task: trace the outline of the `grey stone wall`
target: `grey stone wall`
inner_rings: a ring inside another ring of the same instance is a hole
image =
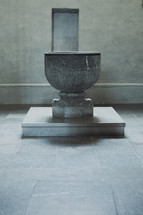
[[[143,26],[143,10],[141,0],[128,0],[124,1],[118,0],[59,0],[21,0],[17,1],[6,0],[0,2],[0,79],[0,104],[32,104],[50,104],[53,97],[58,97],[58,92],[49,86],[44,74],[44,53],[51,51],[52,35],[52,28],[51,24],[52,16],[52,8],[79,8],[79,51],[96,51],[101,52],[101,67],[102,69],[100,77],[97,83],[94,87],[87,91],[88,96],[92,98],[95,103],[109,104],[110,103],[143,103]]]

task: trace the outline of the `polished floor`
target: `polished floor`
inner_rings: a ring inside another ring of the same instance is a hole
[[[143,105],[122,105],[120,106],[114,106],[115,110],[119,113],[126,123],[125,138],[115,138],[111,137],[105,138],[97,138],[93,136],[85,137],[64,137],[34,138],[28,138],[22,139],[21,123],[29,107],[21,108],[1,107],[0,110],[0,215],[93,215],[143,215]]]

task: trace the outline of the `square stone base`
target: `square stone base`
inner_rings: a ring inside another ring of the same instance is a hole
[[[52,108],[50,107],[32,107],[28,112],[23,122],[22,123],[22,133],[23,137],[38,136],[38,137],[47,136],[83,136],[87,135],[104,136],[124,136],[124,131],[125,123],[117,113],[112,107],[94,107],[94,115],[93,117],[83,118],[63,118],[65,119],[59,118],[53,118],[52,115]]]

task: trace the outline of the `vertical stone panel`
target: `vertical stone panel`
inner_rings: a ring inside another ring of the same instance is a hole
[[[52,16],[53,17],[52,22],[52,33],[53,31],[52,40],[52,51],[77,51],[78,49],[78,9],[53,9],[52,12],[53,13]]]

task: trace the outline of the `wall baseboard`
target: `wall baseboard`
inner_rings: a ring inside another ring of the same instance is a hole
[[[53,98],[58,98],[58,90],[56,90],[47,83],[41,83],[14,84],[10,83],[12,84],[0,84],[0,104],[49,104],[49,106],[52,102]],[[94,104],[136,104],[143,103],[143,84],[141,83],[97,83],[97,84],[88,90],[86,91],[87,97],[91,98],[92,99]]]
[[[0,86],[1,87],[45,87],[52,86],[48,83],[3,83],[5,84],[1,83]],[[118,86],[116,87],[131,86],[143,86],[143,83],[97,83],[93,86],[97,87],[95,86],[100,87],[105,87],[103,86],[107,87],[107,86],[111,87],[114,86],[112,87]]]

